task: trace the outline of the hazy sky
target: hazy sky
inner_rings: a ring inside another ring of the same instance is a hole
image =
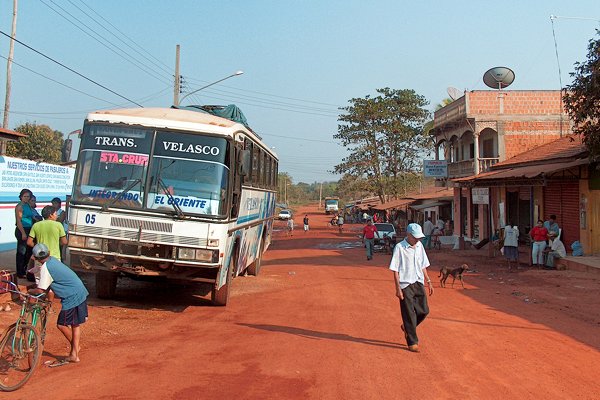
[[[456,1],[450,2],[383,0],[228,1],[176,0],[18,0],[17,39],[126,98],[146,106],[170,106],[173,101],[173,80],[176,44],[181,44],[181,70],[188,92],[241,70],[245,73],[188,97],[183,104],[236,104],[243,110],[250,124],[280,156],[280,171],[290,173],[295,183],[334,180],[340,178],[327,172],[347,154],[331,137],[337,132],[338,108],[348,105],[348,99],[375,94],[376,88],[413,89],[431,102],[430,110],[445,97],[450,86],[463,90],[485,90],[481,75],[492,66],[508,66],[517,76],[510,89],[559,89],[559,77],[550,15],[559,16],[554,21],[563,85],[569,84],[574,62],[585,60],[588,42],[600,26],[600,3],[596,0],[568,1]],[[43,123],[66,134],[81,127],[87,111],[135,105],[59,66],[20,44],[15,44],[9,128],[28,122]],[[10,36],[13,0],[0,0],[0,30]],[[5,67],[9,49],[9,38],[0,34],[1,88],[6,86]]]

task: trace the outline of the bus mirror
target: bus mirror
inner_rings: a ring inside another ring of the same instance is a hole
[[[251,154],[250,150],[242,150],[241,153],[240,157],[241,165],[241,174],[242,176],[246,176],[250,174],[251,170]]]

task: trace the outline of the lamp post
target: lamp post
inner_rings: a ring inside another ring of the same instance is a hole
[[[223,81],[232,77],[241,75],[245,72],[239,70],[228,76],[195,90],[183,96],[179,101],[180,105],[182,103],[184,99],[191,95],[209,87]]]

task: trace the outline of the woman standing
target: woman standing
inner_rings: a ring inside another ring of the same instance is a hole
[[[548,230],[543,226],[543,222],[541,219],[537,221],[537,224],[529,233],[533,241],[532,254],[532,261],[533,265],[539,268],[544,267],[544,250],[546,247],[546,241],[548,238]]]
[[[15,208],[15,218],[16,222],[15,237],[17,239],[16,262],[16,267],[18,278],[25,278],[27,266],[31,255],[31,249],[27,245],[27,239],[33,223],[33,212],[29,204],[29,202],[32,196],[32,192],[28,189],[22,189],[19,196],[20,201]]]

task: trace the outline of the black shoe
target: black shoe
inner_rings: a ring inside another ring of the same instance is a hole
[[[16,276],[20,279],[26,279],[26,275],[18,275]]]

